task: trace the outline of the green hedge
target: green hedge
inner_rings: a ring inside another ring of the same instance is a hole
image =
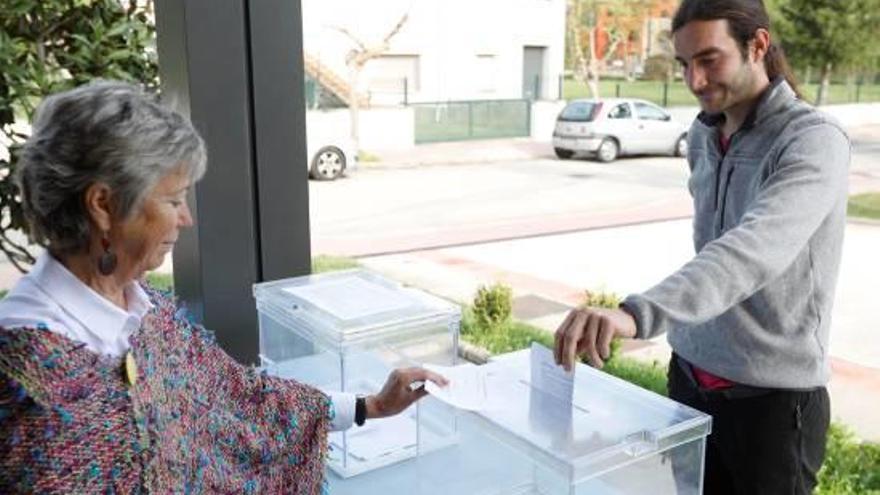
[[[848,215],[858,217],[874,219],[880,219],[880,193],[866,193],[854,195],[849,198],[848,205]]]

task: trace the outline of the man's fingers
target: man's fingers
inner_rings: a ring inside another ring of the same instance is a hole
[[[562,365],[566,371],[572,370],[577,359],[577,354],[578,344],[583,335],[584,327],[587,321],[587,314],[579,310],[576,316],[567,329],[563,341],[563,346],[562,355],[563,359]]]
[[[600,316],[594,313],[593,313],[587,322],[585,333],[583,340],[582,349],[586,354],[591,365],[595,367],[600,368],[602,364],[596,348],[596,343],[598,336],[600,321]]]
[[[611,344],[616,334],[616,331],[610,319],[606,318],[602,318],[602,323],[600,326],[598,341],[599,353],[602,359],[605,360],[609,359],[611,354]]]
[[[555,333],[554,358],[557,365],[561,365],[563,357],[564,337],[568,327],[577,314],[577,310],[571,310],[566,317]]]

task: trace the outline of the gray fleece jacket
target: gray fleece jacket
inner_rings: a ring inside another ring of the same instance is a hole
[[[826,384],[830,376],[828,345],[832,306],[840,261],[846,211],[850,142],[844,130],[832,119],[797,98],[789,85],[782,78],[773,82],[742,127],[732,136],[728,152],[723,156],[719,148],[718,118],[703,114],[693,123],[688,136],[689,187],[696,208],[693,224],[696,257],[647,292],[628,296],[622,305],[636,317],[639,338],[649,338],[665,332],[674,351],[689,362],[716,375],[750,386],[795,389],[812,388]]]

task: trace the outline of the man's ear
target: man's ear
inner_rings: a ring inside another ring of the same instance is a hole
[[[101,231],[106,232],[110,230],[112,219],[112,192],[110,188],[106,183],[100,182],[95,182],[86,189],[84,196],[84,205],[87,214],[96,227]]]
[[[750,42],[750,56],[754,57],[753,61],[756,63],[763,62],[764,58],[769,50],[771,45],[771,36],[768,30],[763,28],[758,28],[755,32],[754,36]]]

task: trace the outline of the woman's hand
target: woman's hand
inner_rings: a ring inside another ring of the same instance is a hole
[[[590,364],[597,368],[602,368],[604,361],[610,357],[610,345],[615,336],[631,338],[636,336],[636,320],[627,312],[620,309],[611,309],[592,307],[584,307],[572,310],[556,331],[554,355],[557,364],[562,365],[566,371],[570,371],[576,363],[577,355],[585,354]]]
[[[428,393],[420,383],[429,380],[440,386],[444,386],[448,383],[444,377],[422,368],[413,367],[397,369],[392,371],[381,391],[375,395],[371,395],[366,398],[366,419],[378,418],[396,415],[424,396]]]

